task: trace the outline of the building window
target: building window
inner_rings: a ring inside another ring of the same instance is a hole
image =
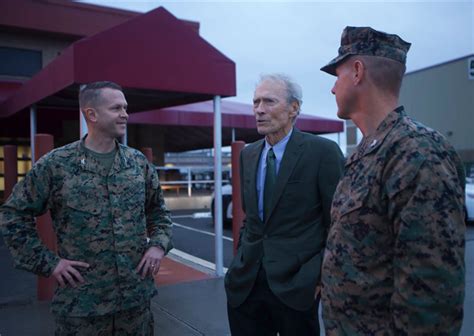
[[[474,57],[470,57],[472,58],[468,58],[468,78],[472,80],[474,79]]]
[[[34,75],[41,70],[42,66],[42,55],[41,51],[15,48],[7,47],[0,47],[0,75],[18,76],[25,77],[30,77]]]
[[[32,168],[31,157],[31,150],[29,146],[21,145],[17,145],[17,171],[18,181],[22,179],[28,172]],[[0,146],[0,204],[3,197],[3,193],[5,189],[5,180],[4,182],[5,173],[4,146]]]

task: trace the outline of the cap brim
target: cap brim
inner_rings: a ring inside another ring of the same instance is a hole
[[[336,76],[336,69],[339,64],[349,56],[352,54],[346,54],[338,56],[332,60],[326,65],[321,68],[319,69],[331,75]]]
[[[336,69],[336,64],[332,63],[330,63],[324,66],[325,67],[320,68],[320,70],[334,76],[336,76],[335,67]]]

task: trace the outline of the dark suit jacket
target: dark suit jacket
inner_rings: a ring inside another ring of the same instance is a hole
[[[315,288],[319,280],[323,253],[330,221],[330,210],[333,194],[343,170],[343,156],[337,144],[332,141],[294,129],[285,150],[277,177],[277,184],[271,209],[264,224],[258,216],[258,201],[256,185],[258,164],[264,144],[263,139],[249,145],[243,149],[240,159],[242,202],[246,215],[240,234],[239,247],[225,278],[225,284],[228,301],[231,306],[236,307],[243,303],[251,291],[261,263],[266,271],[269,287],[280,300],[293,309],[302,311],[310,308],[314,301]]]

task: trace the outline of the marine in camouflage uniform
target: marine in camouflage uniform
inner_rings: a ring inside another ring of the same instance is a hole
[[[156,292],[153,276],[142,277],[136,270],[146,251],[153,246],[159,247],[166,253],[172,248],[171,237],[172,223],[165,205],[157,173],[155,169],[140,152],[115,142],[115,154],[108,169],[86,146],[83,139],[52,151],[40,159],[22,181],[16,185],[11,195],[0,210],[0,221],[4,238],[10,250],[17,267],[47,277],[51,275],[61,259],[75,260],[87,263],[90,267],[79,269],[85,281],[76,287],[69,285],[57,288],[52,303],[52,310],[58,320],[70,321],[57,327],[58,335],[71,321],[66,318],[109,316],[120,313],[127,317],[127,311],[149,309],[150,299]],[[38,237],[34,218],[43,214],[49,209],[57,239],[58,251],[57,255],[45,247]],[[103,326],[92,324],[98,333]],[[129,334],[138,334],[136,329]]]
[[[464,197],[464,172],[461,160],[442,135],[409,118],[401,106],[387,115],[374,131],[365,135],[357,150],[346,162],[345,173],[336,190],[332,207],[332,220],[323,262],[322,281],[323,317],[327,335],[458,335],[462,324],[463,312],[465,267],[464,263],[465,229],[463,209]],[[396,59],[390,49],[384,54],[385,47],[398,49],[398,55],[409,47],[393,36],[366,28],[347,27],[343,35],[341,51],[351,50],[353,54],[372,55]],[[334,74],[343,56],[322,70]],[[368,39],[373,42],[357,44]],[[336,88],[332,93],[340,94]]]

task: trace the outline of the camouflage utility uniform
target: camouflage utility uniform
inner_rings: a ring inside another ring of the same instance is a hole
[[[151,246],[160,246],[166,252],[171,249],[171,220],[165,206],[157,173],[140,152],[117,143],[117,153],[109,172],[94,157],[87,153],[81,140],[52,151],[40,159],[23,180],[16,185],[11,196],[1,208],[0,221],[6,243],[9,247],[17,267],[44,276],[50,276],[61,258],[89,263],[89,268],[76,267],[84,277],[85,283],[73,288],[69,285],[64,288],[57,288],[52,304],[52,311],[58,316],[81,317],[106,315],[149,304],[150,298],[156,291],[152,277],[141,279],[140,275],[135,271],[145,251]],[[38,238],[34,218],[45,213],[49,208],[57,237],[58,255],[47,249]]]
[[[375,132],[363,140],[358,149],[347,161],[345,174],[335,193],[332,209],[332,221],[323,263],[322,281],[323,285],[322,295],[324,319],[328,335],[457,335],[461,327],[463,312],[464,284],[464,239],[465,227],[463,213],[464,191],[464,174],[460,158],[440,134],[410,119],[400,107],[388,115]]]

